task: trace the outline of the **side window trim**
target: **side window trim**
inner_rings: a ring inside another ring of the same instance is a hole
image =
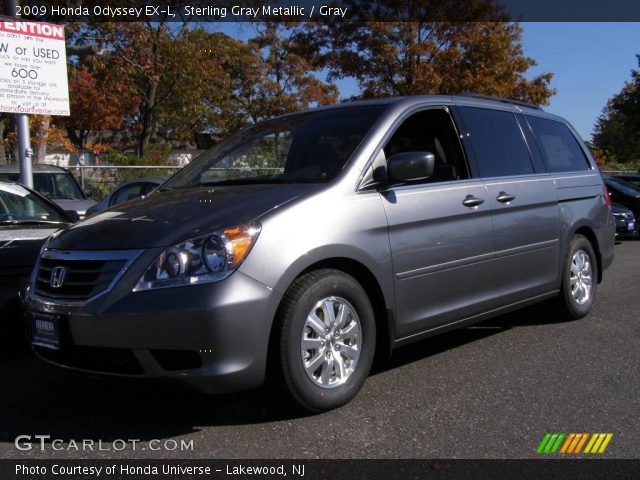
[[[467,165],[470,171],[470,178],[475,179],[481,179],[480,172],[477,162],[476,156],[473,150],[470,140],[470,135],[460,112],[459,107],[455,105],[451,107],[451,115],[452,119],[456,125],[456,132],[465,156],[467,160]]]
[[[382,138],[364,167],[363,173],[358,181],[356,191],[365,191],[369,189],[373,171],[372,169],[380,154],[391,139],[406,120],[413,115],[424,111],[433,110],[442,110],[448,115],[456,137],[458,138],[458,145],[462,154],[462,160],[465,164],[470,178],[465,179],[446,181],[435,183],[418,183],[405,186],[410,187],[417,187],[448,184],[454,182],[463,182],[475,179],[473,170],[463,144],[460,140],[461,136],[458,126],[454,118],[452,110],[456,107],[452,105],[442,104],[432,105],[417,105],[407,109],[398,116]]]
[[[525,140],[531,158],[534,166],[534,172],[537,174],[547,174],[549,171],[547,164],[544,159],[544,155],[537,139],[525,115],[521,113],[515,115]]]

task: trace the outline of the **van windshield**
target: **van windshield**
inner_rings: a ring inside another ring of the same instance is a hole
[[[268,183],[327,182],[338,174],[348,161],[364,137],[378,119],[386,107],[382,105],[376,105],[315,111],[288,116],[261,123],[240,132],[220,144],[205,152],[166,182],[161,189],[182,188],[199,186]]]

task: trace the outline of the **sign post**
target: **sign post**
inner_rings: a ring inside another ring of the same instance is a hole
[[[67,78],[64,27],[47,23],[17,20],[14,18],[0,17],[0,111],[14,113],[18,135],[20,170],[20,182],[29,187],[33,187],[29,125],[28,114],[55,115],[69,115],[69,99]],[[15,16],[16,12],[15,0],[6,0],[6,9],[9,14]]]

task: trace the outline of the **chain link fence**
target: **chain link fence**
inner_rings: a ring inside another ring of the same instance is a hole
[[[640,171],[636,170],[602,170],[601,168],[601,173],[607,175],[612,175],[631,174],[640,174]]]

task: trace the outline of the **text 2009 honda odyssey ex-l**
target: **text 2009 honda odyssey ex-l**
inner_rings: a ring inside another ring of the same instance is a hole
[[[365,382],[375,353],[552,297],[569,317],[580,318],[589,312],[603,271],[612,261],[615,228],[601,176],[586,147],[565,120],[517,102],[466,97],[425,96],[357,102],[282,117],[245,129],[192,162],[147,198],[122,203],[51,238],[43,249],[27,296],[33,343],[38,354],[51,362],[79,370],[182,382],[211,393],[253,388],[263,384],[268,365],[293,400],[310,411],[335,408],[353,398]]]

